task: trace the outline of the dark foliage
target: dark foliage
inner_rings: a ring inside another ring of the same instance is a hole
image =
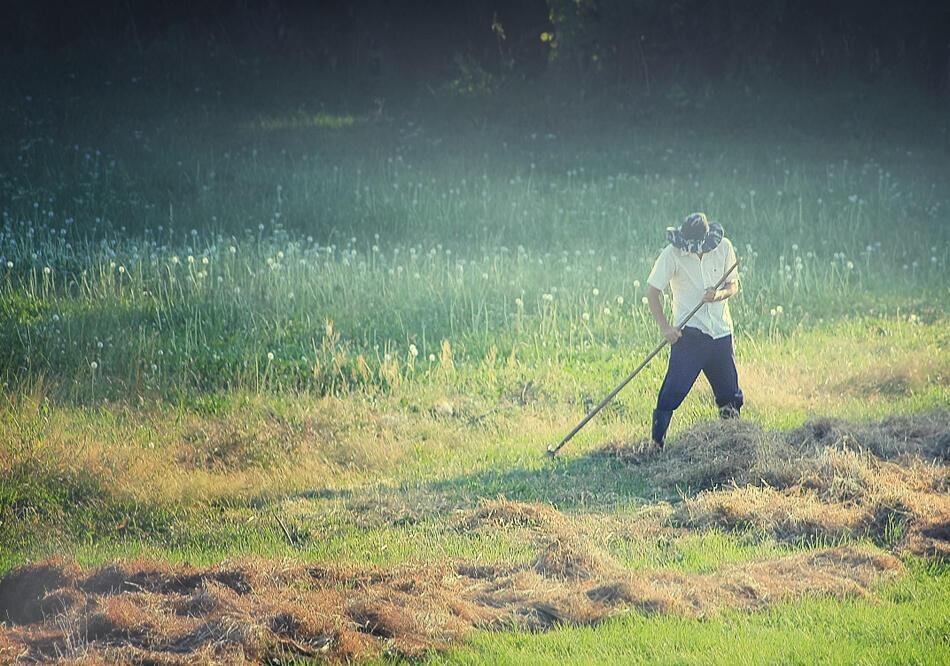
[[[0,25],[0,50],[23,53],[125,52],[142,55],[186,42],[211,58],[230,56],[252,63],[272,59],[305,64],[312,73],[356,80],[369,91],[388,82],[427,84],[475,67],[500,80],[539,80],[583,96],[625,86],[646,92],[673,81],[748,84],[778,77],[798,85],[847,79],[870,85],[885,80],[908,80],[930,93],[947,93],[950,83],[950,4],[923,0],[871,4],[857,0],[729,0],[721,3],[702,0],[475,0],[464,3],[357,0],[342,2],[287,0],[106,0],[94,3],[12,0]]]

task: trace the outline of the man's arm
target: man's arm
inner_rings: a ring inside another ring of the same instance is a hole
[[[734,281],[726,282],[719,290],[710,288],[706,291],[703,298],[703,302],[715,302],[725,300],[735,295],[739,292],[739,284],[738,280],[732,280]]]
[[[651,285],[648,285],[646,294],[651,312],[662,334],[671,346],[678,341],[682,334],[679,330],[672,326],[666,316],[661,299],[662,292]]]
[[[708,303],[722,301],[736,295],[739,290],[739,284],[738,273],[733,273],[728,281],[723,284],[719,290],[707,289],[702,301]],[[737,259],[734,247],[731,241],[727,239],[723,239],[723,243],[726,251],[726,257],[724,263],[724,270],[728,267],[735,265],[737,263]]]

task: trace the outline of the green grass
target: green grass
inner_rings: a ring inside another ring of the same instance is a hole
[[[567,514],[589,543],[631,569],[700,572],[825,545],[784,543],[753,533],[684,532],[671,539],[631,534],[628,525],[677,501],[626,467],[590,454],[606,442],[641,440],[665,368],[662,355],[550,464],[541,453],[558,440],[655,345],[659,334],[642,300],[651,262],[664,243],[663,228],[700,208],[723,223],[741,258],[742,291],[731,303],[746,417],[768,428],[790,429],[817,415],[866,420],[933,410],[950,403],[948,292],[950,157],[918,127],[899,135],[862,132],[831,140],[805,122],[735,137],[726,118],[606,121],[598,128],[539,115],[537,125],[465,125],[424,113],[375,120],[355,113],[233,108],[212,100],[175,106],[126,91],[132,114],[117,115],[108,96],[73,98],[69,125],[54,133],[62,102],[4,107],[0,164],[0,573],[31,559],[64,554],[87,566],[137,556],[203,564],[246,555],[383,566],[459,559],[498,563],[528,563],[536,554],[530,538],[516,530],[466,532],[455,527],[458,513],[495,498],[550,504]],[[730,613],[706,620],[628,615],[594,628],[565,628],[542,634],[484,633],[432,661],[460,663],[629,662],[947,662],[948,572],[910,560],[910,573],[864,600],[807,599],[752,614]],[[674,420],[672,436],[716,413],[702,380]],[[289,545],[276,516],[286,523],[295,543]]]
[[[472,644],[431,659],[428,663],[478,664],[561,663],[652,663],[700,664],[771,663],[794,664],[835,663],[890,663],[941,664],[950,659],[950,622],[950,594],[946,593],[950,577],[945,569],[934,570],[914,566],[912,573],[902,581],[881,587],[875,598],[844,601],[818,598],[783,604],[761,613],[728,613],[716,618],[701,620],[631,614],[594,628],[566,628],[543,634],[507,633],[487,633],[476,636]]]

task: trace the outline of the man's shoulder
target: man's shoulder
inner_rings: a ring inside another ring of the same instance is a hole
[[[723,237],[718,245],[716,249],[717,254],[722,256],[727,257],[731,255],[735,255],[735,249],[733,243],[727,237]]]

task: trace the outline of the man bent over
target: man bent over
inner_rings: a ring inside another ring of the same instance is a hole
[[[743,394],[738,383],[733,341],[733,324],[727,300],[739,291],[738,277],[734,272],[718,290],[711,288],[736,261],[733,245],[724,235],[722,226],[716,223],[710,224],[704,213],[695,213],[688,216],[680,226],[666,229],[668,244],[659,255],[648,278],[647,297],[651,312],[662,333],[671,346],[668,369],[659,393],[652,421],[652,439],[655,446],[661,448],[674,411],[683,402],[701,370],[710,383],[722,418],[738,418],[743,402]],[[672,289],[673,321],[679,324],[696,304],[703,302],[702,306],[681,331],[666,319],[660,294],[668,286]]]

